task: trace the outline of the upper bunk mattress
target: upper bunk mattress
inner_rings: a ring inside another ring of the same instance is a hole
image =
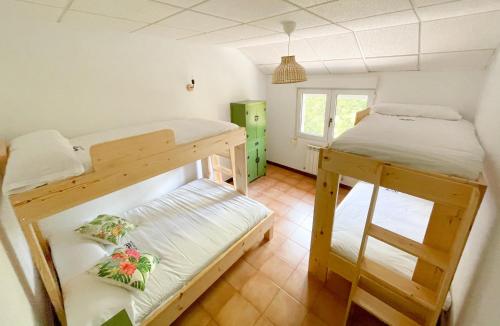
[[[394,163],[426,171],[440,173],[472,180],[477,180],[482,170],[484,152],[477,139],[473,125],[464,119],[456,121],[426,118],[394,116],[373,113],[366,117],[355,127],[347,131],[331,143],[331,149],[367,156],[380,160]]]
[[[238,126],[232,123],[218,120],[194,119],[175,119],[135,126],[121,128],[102,131],[70,139],[71,144],[77,148],[77,155],[84,166],[87,172],[92,168],[90,153],[90,147],[96,144],[139,135],[165,129],[170,129],[174,132],[176,144],[184,144],[204,138],[217,135],[238,128]]]
[[[190,280],[239,239],[266,217],[269,212],[265,206],[229,188],[205,179],[200,179],[191,182],[157,199],[120,214],[138,227],[128,233],[122,243],[132,240],[139,249],[160,256],[160,262],[150,276],[144,292],[132,292],[117,286],[107,284],[87,273],[90,268],[112,252],[113,247],[101,245],[94,241],[82,238],[71,230],[61,231],[49,237],[53,258],[62,288],[68,325],[100,325],[125,307],[132,320],[138,323],[180,289]],[[73,216],[84,224],[95,216]]]

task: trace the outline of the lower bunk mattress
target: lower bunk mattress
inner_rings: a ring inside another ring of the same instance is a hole
[[[100,325],[124,308],[134,323],[138,324],[147,316],[173,295],[202,270],[267,216],[270,212],[265,206],[227,187],[205,179],[200,179],[191,182],[157,199],[125,212],[120,216],[135,224],[136,228],[128,233],[121,243],[131,241],[140,249],[156,255],[160,258],[160,263],[150,276],[144,292],[136,292],[102,282],[86,272],[113,251],[114,247],[100,244],[91,240],[84,239],[73,232],[60,232],[50,236],[49,241],[53,258],[62,288],[68,325]],[[81,217],[82,224],[91,220],[96,216]]]
[[[387,229],[418,242],[423,242],[432,208],[434,203],[429,201],[389,189],[380,187],[373,219],[373,223]],[[358,182],[339,205],[336,210],[334,222],[331,247],[336,254],[355,264],[358,256],[372,192],[374,185],[363,182]],[[411,278],[417,262],[416,257],[378,240],[370,237],[366,249],[365,256],[370,259],[392,270]],[[448,295],[444,308],[446,310],[451,306],[451,296]]]

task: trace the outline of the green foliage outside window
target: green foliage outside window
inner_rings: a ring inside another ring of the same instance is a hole
[[[368,104],[368,97],[364,95],[339,95],[337,98],[337,103],[335,119],[334,138],[336,138],[346,131],[354,126],[356,112],[366,109]]]
[[[324,134],[324,123],[326,107],[327,97],[325,94],[304,94],[303,97],[302,128],[302,132],[311,135],[322,137]]]

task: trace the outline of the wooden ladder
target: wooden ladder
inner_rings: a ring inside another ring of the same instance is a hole
[[[460,255],[455,252],[467,238],[467,229],[472,224],[473,218],[467,223],[461,223],[462,230],[457,233],[454,243],[450,248],[449,253],[415,241],[376,225],[372,223],[379,189],[382,182],[384,167],[382,163],[377,169],[377,179],[374,184],[356,267],[356,273],[353,280],[344,321],[344,326],[348,323],[353,302],[385,323],[391,325],[435,325],[439,317],[451,283]],[[367,242],[370,236],[389,245],[415,256],[436,267],[443,272],[434,291],[408,278],[365,257]],[[478,200],[480,194],[476,193],[472,196],[471,201]],[[474,212],[465,212],[467,216],[476,214]]]

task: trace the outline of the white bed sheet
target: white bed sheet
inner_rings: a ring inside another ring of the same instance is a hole
[[[66,314],[69,325],[100,325],[119,311],[125,308],[133,320],[138,323],[191,279],[214,259],[251,229],[268,214],[268,209],[261,204],[228,188],[205,179],[198,179],[162,197],[120,214],[139,226],[125,237],[124,241],[132,240],[138,248],[154,253],[160,257],[160,263],[156,268],[148,281],[145,292],[133,292],[105,283],[85,272],[109,253],[113,248],[100,245],[91,240],[84,239],[70,231],[54,234],[49,239],[53,257],[63,290]],[[73,216],[83,223],[90,220],[94,216]]]
[[[433,204],[429,201],[381,187],[379,193],[372,223],[419,242],[423,241]],[[359,251],[372,191],[373,185],[359,181],[339,205],[336,210],[332,239],[332,247],[333,251],[351,262],[356,263]],[[366,257],[392,270],[411,278],[417,261],[416,257],[373,238],[369,238],[365,254]],[[451,296],[448,295],[444,309],[447,310],[451,304]]]
[[[81,147],[76,153],[84,166],[87,172],[92,168],[89,150],[92,145],[105,142],[138,135],[165,129],[170,129],[174,131],[176,144],[181,144],[190,142],[207,137],[217,135],[238,128],[238,126],[232,123],[218,120],[194,119],[175,119],[140,125],[108,130],[78,137],[70,139],[71,145]]]
[[[465,120],[453,121],[447,120],[413,117],[391,116],[373,113],[363,119],[356,127],[349,130],[332,142],[331,148],[338,150],[371,157],[381,160],[395,163],[426,171],[441,173],[473,180],[477,179],[482,171],[484,152],[476,137],[473,125]]]

